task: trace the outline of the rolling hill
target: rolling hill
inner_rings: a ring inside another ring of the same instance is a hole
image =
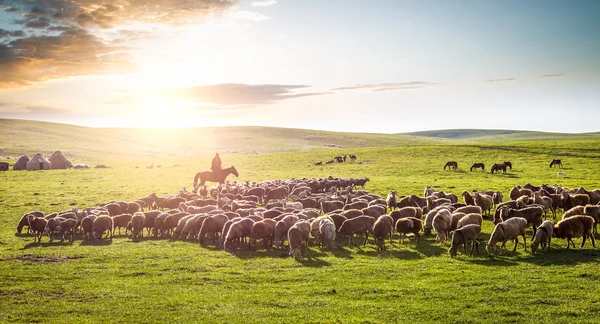
[[[496,130],[474,129],[449,129],[447,130],[439,130],[423,131],[407,133],[402,133],[402,135],[408,135],[420,137],[425,137],[441,139],[449,139],[482,142],[512,141],[510,142],[532,140],[561,140],[568,139],[573,140],[596,139],[600,139],[600,132],[588,133],[558,133],[531,131],[509,130]]]

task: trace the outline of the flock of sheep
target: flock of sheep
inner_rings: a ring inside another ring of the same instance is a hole
[[[41,242],[43,236],[48,236],[51,243],[55,237],[72,242],[79,233],[84,240],[112,239],[116,230],[119,235],[122,229],[134,239],[144,238],[144,229],[147,236],[196,241],[202,245],[213,244],[230,252],[244,245],[255,250],[260,240],[265,248],[284,248],[284,242],[288,241],[290,255],[297,258],[307,255],[309,239],[321,248],[333,250],[347,240],[349,246],[356,245],[355,234],[364,234],[363,246],[367,244],[369,234],[374,237],[377,250],[386,250],[386,239],[391,241],[396,233],[403,243],[405,233],[415,237],[417,245],[422,232],[429,236],[435,230],[436,242],[441,244],[450,239],[449,253],[453,258],[462,245],[466,254],[470,242],[470,254],[479,250],[479,242],[484,216],[489,216],[496,225],[485,248],[491,256],[495,253],[497,244],[501,242],[500,254],[508,241],[514,241],[516,250],[520,235],[527,250],[525,229],[529,227],[533,229],[531,252],[547,251],[552,237],[568,239],[567,249],[574,244],[572,239],[583,237],[582,247],[588,237],[595,243],[592,231],[600,218],[600,190],[570,189],[558,186],[516,186],[509,192],[510,200],[504,202],[502,193],[498,191],[474,192],[462,191],[462,204],[458,195],[426,187],[422,197],[414,194],[400,198],[394,190],[384,198],[363,190],[368,178],[328,178],[275,180],[258,183],[226,183],[211,187],[202,186],[197,194],[184,188],[174,195],[159,196],[154,193],[131,202],[115,201],[82,209],[78,208],[46,215],[38,210],[23,215],[17,227],[19,234],[25,226],[33,233],[35,241]],[[549,211],[555,220],[557,208],[564,211],[563,217],[557,224],[545,219]]]

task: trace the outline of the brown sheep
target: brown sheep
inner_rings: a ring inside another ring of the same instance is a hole
[[[315,240],[315,242],[318,246],[322,248],[321,244],[320,231],[320,223],[325,219],[329,219],[331,220],[326,214],[315,219],[310,222],[311,227],[310,230],[311,234]]]
[[[161,212],[155,219],[154,226],[152,232],[153,236],[156,237],[159,235],[159,231],[167,217],[171,215],[168,213]]]
[[[473,196],[467,191],[463,191],[461,195],[462,195],[463,198],[466,205],[475,205],[475,202]]]
[[[266,249],[271,249],[273,244],[274,230],[277,222],[272,219],[263,219],[263,220],[256,222],[252,225],[250,236],[249,245],[252,249],[256,247],[256,240],[262,239]]]
[[[544,206],[545,211],[544,212],[544,218],[546,218],[546,212],[549,208],[550,209],[552,213],[553,219],[556,218],[556,212],[553,206],[553,202],[552,198],[543,196],[539,193],[537,192],[535,193],[534,194],[534,198],[533,202],[540,205]]]
[[[400,235],[399,243],[403,243],[404,235],[410,233],[414,234],[416,241],[417,245],[420,237],[420,232],[423,226],[422,221],[419,219],[411,217],[407,218],[402,218],[397,221],[395,225],[396,233],[397,231]]]
[[[81,222],[81,226],[84,240],[88,240],[92,239],[92,225],[97,216],[95,215],[89,215],[85,217],[84,217]]]
[[[397,210],[392,211],[389,215],[393,220],[393,224],[395,224],[396,223],[398,219],[409,217],[414,217],[420,219],[422,219],[423,215],[422,209],[418,207],[404,207]]]
[[[114,216],[122,214],[122,210],[120,205],[117,203],[109,203],[103,206],[104,207],[108,210],[110,216]]]
[[[591,217],[595,219],[594,228],[594,233],[597,234],[597,225],[600,220],[600,206],[598,205],[586,205],[584,209],[584,213],[583,214]]]
[[[374,223],[372,231],[378,251],[382,251],[386,250],[385,243],[385,238],[389,235],[391,242],[393,231],[392,233],[393,222],[393,218],[387,215],[382,215]]]
[[[227,216],[223,214],[218,215],[214,215],[206,218],[203,221],[197,237],[198,240],[201,245],[205,246],[205,238],[209,235],[213,236],[216,243],[220,238],[220,236],[226,234],[222,232],[225,223],[229,220]]]
[[[430,210],[434,209],[436,207],[440,206],[444,204],[451,204],[451,202],[450,200],[445,198],[441,198],[435,199],[435,197],[433,196],[429,196],[427,199],[427,208]]]
[[[108,216],[103,215],[99,216],[93,221],[92,226],[92,235],[93,239],[102,239],[105,232],[108,231],[108,232],[112,241],[113,223],[113,219]]]
[[[384,206],[378,205],[373,205],[368,207],[361,210],[365,216],[369,216],[374,218],[375,219],[376,219],[380,216],[385,214],[387,210],[388,209]]]
[[[336,227],[333,221],[329,218],[328,218],[321,221],[320,224],[319,231],[322,242],[324,248],[327,244],[330,248],[333,252],[335,250],[336,236],[336,231],[337,233]]]
[[[562,204],[564,209],[570,209],[576,206],[584,206],[590,203],[590,200],[588,195],[584,194],[580,194],[572,195],[566,192],[564,192],[563,191],[561,201],[562,199]]]
[[[288,231],[288,235],[289,245],[290,250],[289,254],[296,259],[300,258],[303,255],[308,255],[308,241],[310,230],[310,224],[306,221],[299,221],[291,227]]]
[[[479,236],[481,232],[481,226],[476,224],[469,224],[454,231],[452,237],[451,246],[448,250],[451,257],[455,257],[457,253],[458,246],[463,245],[465,254],[467,254],[467,243],[470,242],[472,243],[470,253],[467,255],[473,255],[473,251],[475,248],[477,255],[479,252]]]
[[[449,206],[451,205],[444,205],[436,208],[430,211],[425,218],[424,231],[426,235],[430,235],[432,230],[433,230],[433,220],[437,213],[441,211],[442,210],[448,210],[452,213],[453,208]]]
[[[480,214],[482,214],[482,210],[481,207],[473,205],[468,205],[470,206],[465,206],[457,208],[455,211],[456,212],[461,212],[467,214],[475,213]]]
[[[65,238],[69,235],[69,243],[73,243],[74,239],[74,237],[77,225],[77,220],[73,219],[66,219],[64,220],[58,224],[57,231],[58,232],[61,239],[61,243],[63,243]]]
[[[321,210],[322,210],[324,214],[326,214],[339,209],[341,210],[344,206],[344,202],[338,201],[321,201],[320,206],[321,204]]]
[[[202,214],[200,215],[196,215],[187,221],[184,227],[179,234],[179,238],[184,240],[189,239],[197,239],[199,232],[200,232],[204,222],[206,219],[217,215]],[[222,214],[218,215],[221,221],[217,230],[217,231],[221,231],[224,224],[228,219],[226,215]]]
[[[342,210],[346,210],[357,209],[361,210],[368,207],[370,203],[365,200],[360,200],[362,201],[358,201],[346,204],[343,206]]]
[[[434,218],[432,222],[433,227],[436,232],[436,242],[440,243],[444,243],[447,238],[448,238],[452,223],[452,218],[451,214],[449,210],[440,210]]]
[[[113,217],[113,236],[114,234],[114,229],[118,229],[118,235],[120,235],[120,230],[121,228],[125,228],[125,234],[127,234],[128,230],[128,224],[131,220],[133,215],[129,214],[120,214],[122,215],[117,215]]]
[[[460,219],[456,225],[456,229],[459,229],[467,225],[471,224],[475,224],[481,226],[482,226],[483,220],[481,214],[475,213],[469,213]]]
[[[497,206],[494,214],[493,221],[496,224],[500,222],[501,222],[500,215],[500,210],[505,206],[514,209],[520,209],[525,207],[527,206],[521,203],[523,202],[518,202],[515,200],[511,200],[506,202],[502,203]]]
[[[362,210],[354,209],[350,209],[352,210],[346,210],[339,213],[339,215],[341,215],[348,219],[354,218],[359,216],[363,216],[364,214]],[[329,213],[328,215],[330,215]]]
[[[524,195],[519,197],[515,200],[518,202],[520,202],[525,205],[529,205],[531,204],[530,197],[526,195]]]
[[[34,235],[34,243],[37,239],[39,243],[40,241],[41,243],[41,238],[43,234],[48,221],[44,218],[40,218],[30,214],[28,217],[28,221],[29,227],[33,233]]]
[[[531,252],[535,254],[538,250],[538,246],[541,244],[542,252],[545,253],[550,249],[551,237],[553,236],[554,224],[550,221],[546,219],[538,228],[538,230],[531,245]]]
[[[397,201],[396,206],[397,208],[401,208],[405,207],[414,206],[410,198],[410,196],[406,196],[408,197],[404,197]]]
[[[562,216],[562,219],[564,219],[577,215],[583,215],[585,214],[584,209],[585,211],[585,206],[576,206],[564,212]]]
[[[502,222],[498,223],[495,227],[486,246],[486,251],[487,249],[489,255],[493,255],[497,243],[502,242],[499,252],[499,254],[502,254],[502,249],[506,249],[506,242],[509,240],[514,240],[514,245],[513,252],[515,252],[518,245],[518,237],[521,236],[523,237],[524,246],[526,252],[526,244],[525,229],[528,223],[526,219],[519,217],[514,217]]]
[[[132,235],[132,239],[139,238],[143,238],[143,231],[145,224],[146,220],[144,214],[140,212],[136,212],[132,217],[130,222],[131,226],[130,230]]]
[[[160,227],[160,235],[163,236],[167,237],[172,236],[175,229],[179,223],[180,220],[185,217],[189,215],[188,213],[184,212],[179,212],[175,214],[169,214],[164,220]]]
[[[221,231],[222,234],[220,239],[217,242],[217,247],[222,248],[223,248],[225,242],[226,236],[232,224],[242,219],[241,217],[235,217],[224,223],[223,228]]]
[[[491,209],[494,205],[493,200],[490,196],[480,193],[475,192],[473,195],[475,203],[477,206],[481,207],[482,211],[483,212],[487,211],[487,215],[491,215]]]
[[[450,232],[451,232],[457,229],[458,223],[460,220],[466,216],[466,214],[461,212],[456,212],[456,211],[451,214],[452,220],[450,228]]]
[[[537,229],[542,222],[542,216],[544,212],[543,207],[528,207],[521,209],[517,210],[506,207],[502,207],[500,214],[500,218],[504,221],[511,218],[517,217],[521,217],[527,220],[527,227],[531,226],[533,229],[533,234],[532,238],[535,236]]]
[[[59,223],[65,220],[65,218],[58,216],[55,217],[47,220],[46,226],[44,229],[44,235],[48,235],[50,240],[49,241],[49,242],[53,242],[53,238],[56,231],[57,233],[57,228]]]
[[[160,211],[153,210],[151,211],[147,211],[143,212],[146,220],[145,227],[146,227],[148,236],[150,236],[151,229],[154,228],[155,221],[156,219],[161,213]]]
[[[410,202],[411,202],[411,206],[414,206],[422,208],[426,206],[427,206],[427,199],[423,197],[420,197],[416,195],[412,194],[409,198]],[[426,195],[425,197],[427,197]]]
[[[191,220],[197,216],[200,216],[198,215],[188,215],[183,217],[178,221],[177,225],[173,231],[173,238],[180,238],[180,235],[186,225],[189,220]]]
[[[337,235],[339,239],[349,236],[349,245],[350,247],[354,241],[355,246],[354,234],[364,234],[365,238],[363,244],[366,245],[368,238],[368,234],[371,233],[372,235],[372,229],[375,222],[375,218],[368,216],[360,216],[355,218],[346,220],[339,229]]]
[[[269,190],[267,189],[264,196],[264,205],[267,205],[270,200],[278,200],[282,199],[287,198],[288,192],[288,187],[286,186],[282,186]]]
[[[28,234],[30,231],[28,217],[30,215],[43,218],[45,216],[43,212],[39,211],[33,211],[23,215],[17,226],[17,231],[20,235],[23,227],[26,226],[28,227]]]
[[[223,246],[226,251],[234,251],[235,247],[233,246],[234,240],[241,239],[245,238],[250,236],[252,227],[255,221],[250,218],[244,218],[234,223],[232,223],[227,233]]]
[[[572,245],[575,249],[575,245],[572,239],[575,238],[583,237],[581,247],[583,247],[588,236],[591,239],[593,248],[595,245],[595,239],[592,232],[593,227],[594,223],[594,219],[591,216],[577,215],[566,219],[561,220],[554,226],[553,235],[558,238],[566,238],[568,242],[567,249]]]

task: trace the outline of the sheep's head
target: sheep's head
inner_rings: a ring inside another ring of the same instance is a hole
[[[449,253],[452,258],[454,258],[456,256],[457,252],[457,248],[455,246],[451,246],[448,250]]]
[[[488,253],[488,255],[493,256],[494,250],[495,252],[496,244],[487,244],[486,247],[486,249]]]

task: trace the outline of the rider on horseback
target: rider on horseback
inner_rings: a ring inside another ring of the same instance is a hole
[[[219,153],[216,153],[215,157],[212,159],[211,170],[217,172],[222,170],[221,164],[221,160],[219,156]]]

